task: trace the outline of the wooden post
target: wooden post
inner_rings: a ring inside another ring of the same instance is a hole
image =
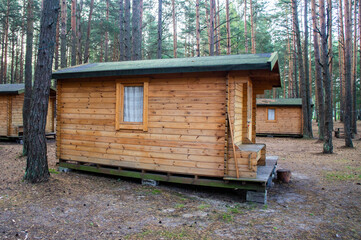
[[[231,136],[233,150],[235,166],[236,170],[236,175],[238,179],[239,177],[239,173],[238,164],[236,156],[235,144],[234,143],[233,134],[232,123],[229,109],[230,105],[230,88],[228,83],[228,107],[227,112],[229,124]],[[229,77],[227,74],[227,81],[229,81]]]

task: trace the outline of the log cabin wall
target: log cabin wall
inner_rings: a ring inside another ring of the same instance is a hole
[[[8,122],[9,118],[8,111],[8,96],[6,95],[0,95],[0,136],[7,136],[8,134]]]
[[[22,113],[23,109],[24,93],[20,94],[9,94],[0,96],[0,136],[15,137],[19,136],[19,132],[22,132],[23,121],[23,117]],[[54,132],[54,113],[53,115],[55,99],[56,98],[52,97],[49,100],[47,121],[46,126],[46,133]]]
[[[71,160],[106,165],[183,174],[218,177],[224,177],[224,153],[226,110],[226,80],[225,73],[188,74],[166,74],[149,77],[148,108],[148,130],[115,130],[116,98],[116,78],[80,79],[62,80],[58,92],[58,115],[57,126],[58,130],[57,147],[57,155],[60,160]],[[131,78],[125,78],[131,82]]]
[[[257,133],[262,134],[279,134],[302,135],[303,131],[302,130],[302,106],[257,106]],[[276,121],[268,121],[267,119],[268,109],[274,109],[275,111]]]

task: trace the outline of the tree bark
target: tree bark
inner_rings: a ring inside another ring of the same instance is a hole
[[[287,27],[287,46],[289,58],[289,62],[288,77],[288,98],[292,98],[294,97],[293,92],[294,92],[293,87],[294,83],[293,78],[293,51],[291,51],[291,46],[290,35]],[[287,19],[286,23],[288,26],[288,16]]]
[[[125,60],[124,49],[124,9],[123,0],[119,0],[119,27],[120,31],[119,36],[119,59],[120,61],[124,61]],[[92,0],[93,3],[94,0]]]
[[[7,68],[8,50],[8,42],[9,38],[8,34],[9,28],[9,24],[10,6],[10,0],[7,0],[7,8],[5,17],[4,30],[4,58],[2,68],[2,75],[3,83],[7,83]]]
[[[248,53],[248,37],[247,22],[247,0],[244,0],[244,29],[245,45],[245,53]]]
[[[71,23],[72,35],[72,39],[71,58],[71,66],[77,65],[76,64],[77,46],[77,38],[76,40],[77,34],[76,16],[77,0],[71,0]]]
[[[352,49],[351,44],[351,37],[352,33],[351,26],[350,1],[350,0],[344,0],[345,18],[345,74],[345,111],[344,120],[345,142],[345,147],[353,147],[351,135],[351,116],[352,107],[351,84],[351,53]]]
[[[34,29],[33,25],[34,19],[33,11],[34,5],[33,0],[27,0],[27,21],[26,36],[27,34],[26,42],[25,65],[25,88],[23,108],[23,154],[25,157],[28,153],[29,143],[28,131],[29,133],[29,121],[31,101],[32,89],[32,67],[33,35]]]
[[[339,10],[338,8],[339,14],[339,38],[340,50],[339,57],[341,60],[340,82],[341,83],[340,100],[340,119],[342,122],[344,118],[345,104],[345,48],[344,50],[345,44],[345,40],[343,14],[342,0],[339,0]]]
[[[354,1],[354,29],[353,34],[354,32],[353,47],[353,54],[352,73],[351,88],[352,94],[351,92],[352,98],[352,105],[351,124],[352,132],[356,134],[357,134],[357,118],[356,114],[357,108],[357,90],[356,92],[357,84],[357,2],[359,1]]]
[[[129,61],[130,60],[131,60],[131,38],[130,19],[130,8],[131,8],[130,4],[130,0],[125,0],[124,17],[125,15],[124,26],[125,26],[124,30],[125,55],[125,60]]]
[[[142,1],[140,0],[133,0],[132,13],[132,60],[140,60],[142,56],[141,55],[141,43],[142,39],[141,30],[141,21],[142,21],[141,17],[142,5]]]
[[[160,59],[162,58],[162,0],[158,0],[158,37],[157,41],[158,43],[157,54],[157,58]]]
[[[109,59],[108,58],[109,52],[108,54],[109,50],[109,32],[108,28],[109,16],[109,0],[106,0],[106,23],[107,21],[105,32],[105,52],[104,61],[107,62],[108,62]]]
[[[331,82],[329,70],[328,55],[328,37],[326,27],[325,1],[326,0],[319,0],[320,25],[321,45],[321,61],[323,77],[323,81],[325,93],[325,118],[324,136],[323,153],[333,153],[332,132],[333,128],[332,107]],[[331,19],[327,18],[327,23]]]
[[[315,0],[311,0],[312,15],[313,25],[313,42],[314,46],[315,68],[315,74],[316,92],[317,96],[316,101],[318,113],[319,138],[319,140],[324,140],[325,125],[324,121],[325,117],[324,108],[325,110],[324,101],[323,85],[322,76],[321,62],[320,55],[320,51],[318,35],[319,30],[318,27],[318,23],[316,13],[316,7]]]
[[[78,64],[82,64],[83,63],[82,58],[83,53],[82,52],[82,37],[81,20],[81,16],[83,5],[83,0],[80,0],[80,1],[77,7],[77,54]]]
[[[230,55],[231,53],[231,39],[230,26],[229,9],[229,0],[226,0],[226,21],[227,37],[227,55]]]
[[[253,10],[253,0],[250,0],[250,14],[251,30],[251,39],[252,53],[255,54],[256,52],[256,40],[254,28],[256,27],[254,27]]]
[[[58,21],[56,25],[56,36],[55,51],[54,64],[55,64],[54,68],[56,71],[59,67],[59,46],[60,32],[59,34],[60,28],[60,19],[58,16]]]
[[[300,32],[298,18],[298,13],[297,0],[292,0],[293,16],[294,27],[295,37],[297,47],[297,51],[299,71],[300,76],[301,88],[302,105],[303,129],[303,134],[304,138],[312,138],[312,127],[309,115],[310,115],[310,108],[311,104],[310,103],[308,83],[308,70],[307,63],[308,65],[307,57],[308,53],[307,52],[307,47],[303,48],[305,49],[304,56],[302,56],[302,50],[301,45]],[[305,39],[304,46],[307,46],[308,42],[307,18],[307,0],[305,0],[305,27],[306,30],[305,35]],[[305,57],[305,61],[303,61],[303,57]],[[306,74],[305,72],[306,69]]]
[[[61,52],[60,56],[61,60],[61,68],[65,68],[67,65],[67,58],[66,54],[67,42],[67,26],[66,28],[67,22],[67,1],[65,0],[61,0],[61,36],[60,34],[61,42],[61,48],[60,52]]]
[[[48,109],[48,104],[50,89],[50,83],[52,71],[52,67],[56,30],[56,25],[59,8],[59,0],[49,0],[44,2],[44,7],[41,15],[39,47],[38,54],[38,60],[35,71],[35,79],[31,105],[30,122],[31,122],[29,134],[30,139],[26,170],[24,180],[33,183],[47,181],[50,176],[48,168],[46,139],[45,134],[46,120]]]
[[[91,26],[91,22],[94,6],[94,0],[91,0],[89,13],[87,29],[87,34],[85,46],[84,51],[84,63],[88,63],[89,59],[89,52],[90,38]],[[119,1],[122,2],[122,0]]]
[[[199,57],[200,57],[200,21],[199,4],[199,0],[196,0],[196,56]]]
[[[177,24],[176,15],[175,10],[176,12],[175,0],[172,0],[172,10],[173,26],[173,54],[174,58],[177,58]]]
[[[215,4],[215,0],[210,0],[210,23],[209,27],[210,35],[210,43],[209,41],[210,49],[210,56],[213,56],[214,54],[214,31],[215,25],[214,18],[215,20],[214,14]]]

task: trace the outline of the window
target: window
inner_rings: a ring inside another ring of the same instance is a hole
[[[267,109],[267,120],[270,121],[276,121],[276,113],[275,109]]]
[[[116,86],[116,126],[116,130],[125,129],[140,130],[147,131],[148,125],[148,80],[121,80],[117,81]]]

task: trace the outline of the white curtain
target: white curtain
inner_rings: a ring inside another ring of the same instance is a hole
[[[268,120],[275,120],[275,109],[268,109]]]
[[[128,87],[124,87],[124,117],[123,121],[126,122],[143,122],[143,87],[141,86],[132,86]]]

